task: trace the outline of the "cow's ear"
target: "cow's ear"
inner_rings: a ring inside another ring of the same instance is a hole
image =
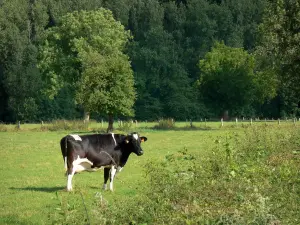
[[[143,142],[147,141],[147,137],[142,136],[141,138],[140,136],[141,142]]]

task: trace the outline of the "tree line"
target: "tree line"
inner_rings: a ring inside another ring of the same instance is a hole
[[[299,116],[300,70],[300,23],[299,19],[300,5],[297,0],[254,0],[95,0],[82,0],[78,1],[60,0],[0,0],[0,121],[11,122],[18,120],[34,122],[58,119],[80,119],[84,113],[91,114],[92,118],[114,117],[135,118],[139,120],[155,120],[161,118],[173,118],[178,120],[238,116],[249,117],[260,116],[276,118],[290,116]]]

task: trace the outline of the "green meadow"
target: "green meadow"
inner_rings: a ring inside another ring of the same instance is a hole
[[[74,192],[65,192],[66,180],[63,161],[60,151],[59,142],[62,137],[70,133],[88,133],[102,132],[106,125],[94,122],[83,128],[68,126],[69,130],[54,128],[54,124],[21,124],[20,130],[14,125],[1,125],[0,140],[1,177],[0,196],[0,224],[300,224],[300,218],[300,139],[299,124],[291,121],[279,124],[275,121],[266,123],[262,122],[251,125],[247,122],[237,123],[225,123],[222,128],[220,122],[197,122],[191,127],[189,122],[176,123],[167,129],[154,129],[155,123],[144,123],[119,126],[115,124],[116,132],[126,133],[134,130],[148,137],[148,141],[142,144],[144,155],[139,157],[132,154],[123,170],[117,174],[114,183],[114,192],[102,191],[103,177],[103,170],[94,173],[85,172],[75,175],[73,181]]]

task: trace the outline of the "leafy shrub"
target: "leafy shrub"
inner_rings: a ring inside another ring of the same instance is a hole
[[[156,125],[155,124],[154,129],[171,129],[175,128],[175,124],[174,120],[169,118],[170,119],[162,119],[158,121],[158,125]]]
[[[6,125],[1,123],[0,124],[0,132],[4,132],[8,131],[8,129]]]
[[[118,123],[119,126],[119,130],[128,132],[132,127],[133,123],[132,121],[123,121]]]

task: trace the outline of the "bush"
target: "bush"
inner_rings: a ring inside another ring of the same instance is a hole
[[[121,120],[118,124],[119,126],[119,130],[127,132],[132,128],[133,122],[131,121],[122,121],[121,123]]]
[[[1,123],[0,124],[0,132],[4,132],[8,131],[8,129],[6,125]]]
[[[170,119],[162,119],[158,121],[158,125],[156,125],[155,124],[154,129],[171,129],[175,128],[175,124],[174,120],[169,118]]]

